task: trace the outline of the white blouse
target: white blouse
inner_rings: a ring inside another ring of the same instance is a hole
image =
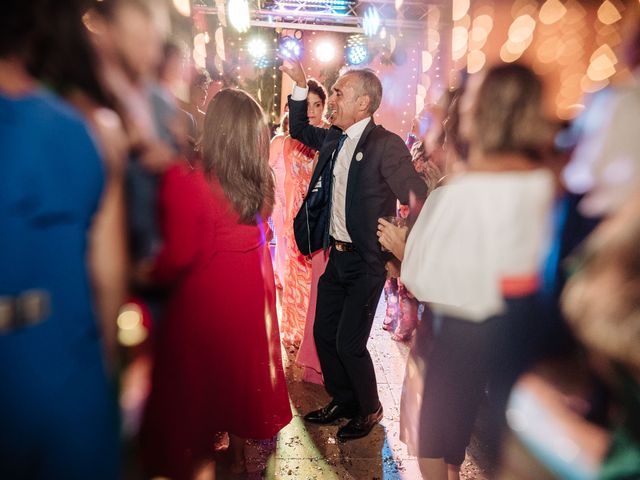
[[[537,273],[548,243],[549,217],[553,196],[554,184],[552,175],[546,168],[530,171],[504,172],[470,172],[460,176],[447,185],[433,191],[429,196],[408,238],[401,270],[401,280],[420,301],[429,302],[435,311],[478,322],[504,311],[504,302],[500,284],[503,279],[510,277],[521,277]]]

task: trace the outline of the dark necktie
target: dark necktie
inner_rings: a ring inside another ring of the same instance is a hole
[[[334,179],[333,178],[333,170],[338,157],[338,155],[345,141],[348,137],[347,133],[343,133],[340,138],[331,158],[329,168],[329,172],[326,178],[329,180],[328,216],[328,219],[326,223],[323,241],[323,249],[325,250],[329,248],[330,244],[330,227],[332,212],[332,196]]]

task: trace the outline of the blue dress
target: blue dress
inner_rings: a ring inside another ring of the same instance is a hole
[[[57,479],[119,479],[118,415],[115,397],[104,368],[100,333],[93,308],[87,265],[87,232],[101,196],[104,178],[102,163],[88,130],[77,113],[62,101],[42,90],[16,98],[0,97],[0,297],[15,296],[32,289],[41,289],[50,293],[50,314],[36,325],[0,332],[0,478]]]

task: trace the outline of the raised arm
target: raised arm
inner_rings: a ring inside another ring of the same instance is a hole
[[[279,67],[281,71],[289,76],[294,83],[294,89],[288,100],[289,108],[289,133],[295,139],[318,151],[322,145],[327,134],[328,130],[310,125],[307,113],[307,97],[308,89],[303,68],[299,61],[294,61],[284,58],[283,65]]]

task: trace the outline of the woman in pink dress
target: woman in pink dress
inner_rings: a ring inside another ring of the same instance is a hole
[[[313,334],[313,329],[317,297],[318,283],[320,277],[324,272],[327,264],[329,251],[320,250],[312,254],[312,277],[308,308],[303,337],[295,362],[303,368],[302,380],[308,382],[322,385],[324,384],[320,362],[318,357]]]
[[[299,346],[303,338],[308,309],[312,278],[312,268],[311,259],[302,255],[299,251],[295,242],[293,231],[293,220],[299,209],[306,194],[310,180],[316,161],[316,151],[287,136],[284,145],[285,173],[285,188],[287,212],[285,219],[285,243],[287,251],[283,282],[281,329],[283,340],[288,345]],[[326,90],[316,81],[310,78],[307,83],[309,89],[307,113],[311,124],[317,126],[323,126],[323,115],[326,98]]]
[[[273,138],[270,143],[269,164],[273,171],[275,179],[275,201],[273,211],[271,216],[276,243],[274,255],[274,271],[276,279],[276,284],[278,288],[282,288],[284,273],[286,262],[286,248],[284,231],[285,219],[287,210],[286,206],[285,183],[285,170],[284,150],[285,140],[288,135],[288,113],[285,113],[282,118],[281,125],[277,134]]]
[[[143,457],[147,475],[189,480],[204,469],[211,471],[213,446],[218,432],[228,432],[234,460],[233,471],[244,471],[244,439],[270,439],[290,421],[292,417],[281,358],[273,273],[265,239],[262,220],[270,213],[274,197],[274,181],[268,162],[269,132],[262,109],[246,92],[225,88],[210,103],[205,119],[202,163],[197,165],[179,161],[164,174],[160,191],[160,216],[165,244],[152,266],[151,276],[156,282],[167,286],[170,292],[164,320],[158,327],[155,348],[153,380],[141,434]]]

